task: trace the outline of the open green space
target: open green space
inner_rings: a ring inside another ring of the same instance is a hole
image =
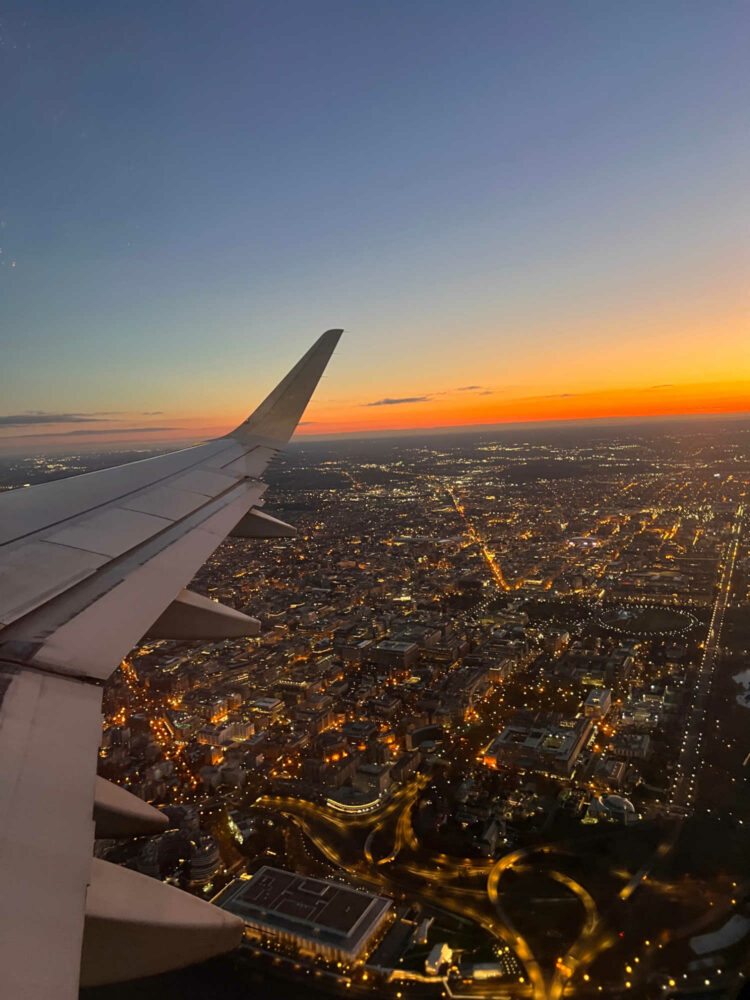
[[[601,624],[618,632],[635,636],[642,636],[677,633],[691,629],[698,623],[690,612],[661,606],[651,606],[641,607],[635,606],[610,609],[604,612],[600,618]]]

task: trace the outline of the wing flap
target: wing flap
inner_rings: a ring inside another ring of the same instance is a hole
[[[100,838],[111,838],[128,837],[163,832],[168,824],[167,814],[155,808],[119,786],[101,777],[96,778],[93,816],[95,824],[95,837]]]
[[[261,475],[271,461],[278,453],[279,449],[260,447],[250,450],[239,458],[233,460],[222,467],[225,472],[254,477]]]
[[[0,622],[6,626],[90,576],[107,562],[107,557],[41,540],[27,543],[5,553],[0,561]]]
[[[296,528],[260,510],[252,508],[232,530],[231,537],[248,538],[269,539],[295,537],[297,533]]]
[[[196,640],[201,641],[253,636],[260,634],[260,621],[185,588],[148,630],[148,638],[157,639]]]
[[[171,485],[177,489],[193,493],[201,494],[209,499],[218,496],[226,490],[232,487],[241,477],[240,473],[232,474],[202,468],[192,470],[172,480]]]
[[[76,548],[110,557],[118,556],[158,533],[171,524],[167,519],[118,507],[111,507],[103,511],[84,518],[57,530],[47,536],[46,541]]]
[[[197,493],[193,493],[170,485],[157,487],[149,489],[122,503],[122,509],[142,512],[175,521],[187,516],[192,513],[205,503],[205,495]]]

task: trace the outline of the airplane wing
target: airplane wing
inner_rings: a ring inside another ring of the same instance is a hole
[[[257,538],[288,536],[295,530],[259,510],[266,485],[258,477],[291,436],[343,331],[325,332],[253,414],[232,433],[188,450],[0,495],[0,981],[7,999],[75,998],[80,984],[93,985],[139,977],[188,964],[232,948],[241,939],[242,921],[207,903],[142,875],[92,858],[94,834],[111,837],[153,831],[163,827],[162,814],[113,784],[96,778],[97,749],[100,743],[102,685],[141,637],[200,639],[257,634],[258,621],[182,588],[228,534]]]

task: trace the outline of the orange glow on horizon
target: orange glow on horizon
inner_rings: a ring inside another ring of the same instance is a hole
[[[379,406],[352,400],[337,402],[313,398],[297,433],[298,438],[346,434],[367,434],[426,429],[544,422],[750,413],[750,379],[661,385],[652,387],[599,389],[554,394],[520,395],[501,388],[473,393],[457,391],[428,394],[423,401]],[[133,447],[155,446],[168,442],[192,444],[225,434],[248,415],[241,411],[230,416],[205,413],[201,416],[167,418],[170,430],[149,435],[99,434],[89,438],[83,433],[75,439],[76,444]],[[50,428],[50,436],[31,435],[29,442],[41,447],[65,445],[66,437]],[[0,435],[0,443],[7,440],[17,449],[23,444],[24,435]],[[67,439],[71,451],[75,447],[73,439]]]
[[[364,403],[333,404],[313,399],[295,436],[310,437],[331,434],[379,433],[391,430],[428,429],[438,427],[462,427],[575,420],[617,419],[750,413],[750,379],[720,382],[676,384],[643,388],[626,388],[540,395],[506,395],[501,388],[491,393],[470,397],[462,393],[443,393],[425,402],[372,407]],[[227,418],[215,415],[182,419],[172,439],[182,439],[194,433],[196,440],[224,434],[243,419],[235,414]]]
[[[309,415],[313,418],[296,433],[301,436],[441,427],[544,422],[549,421],[584,420],[694,415],[711,415],[750,412],[750,380],[742,381],[673,385],[651,388],[601,390],[553,395],[523,396],[504,396],[501,390],[472,398],[448,394],[425,402],[383,407],[384,412],[360,405],[341,407],[311,405]]]

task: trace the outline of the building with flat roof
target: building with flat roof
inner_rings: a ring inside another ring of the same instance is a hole
[[[250,703],[249,707],[252,712],[265,715],[276,716],[283,710],[284,706],[283,702],[279,698],[265,697],[259,697]]]
[[[561,720],[541,714],[520,713],[494,740],[484,753],[484,763],[489,766],[496,767],[505,765],[568,775],[572,772],[579,754],[593,732],[592,719],[581,716],[571,720]]]
[[[611,690],[606,688],[592,688],[587,697],[584,704],[584,714],[589,717],[598,718],[603,718],[611,710],[612,700]]]
[[[388,639],[380,642],[373,650],[373,658],[376,664],[391,669],[407,669],[416,663],[419,655],[419,646],[414,642]]]
[[[244,919],[247,936],[291,947],[297,954],[351,963],[365,957],[372,948],[392,909],[392,900],[324,880],[300,876],[288,871],[265,866],[249,879],[237,879],[224,889],[214,901],[217,905]]]

